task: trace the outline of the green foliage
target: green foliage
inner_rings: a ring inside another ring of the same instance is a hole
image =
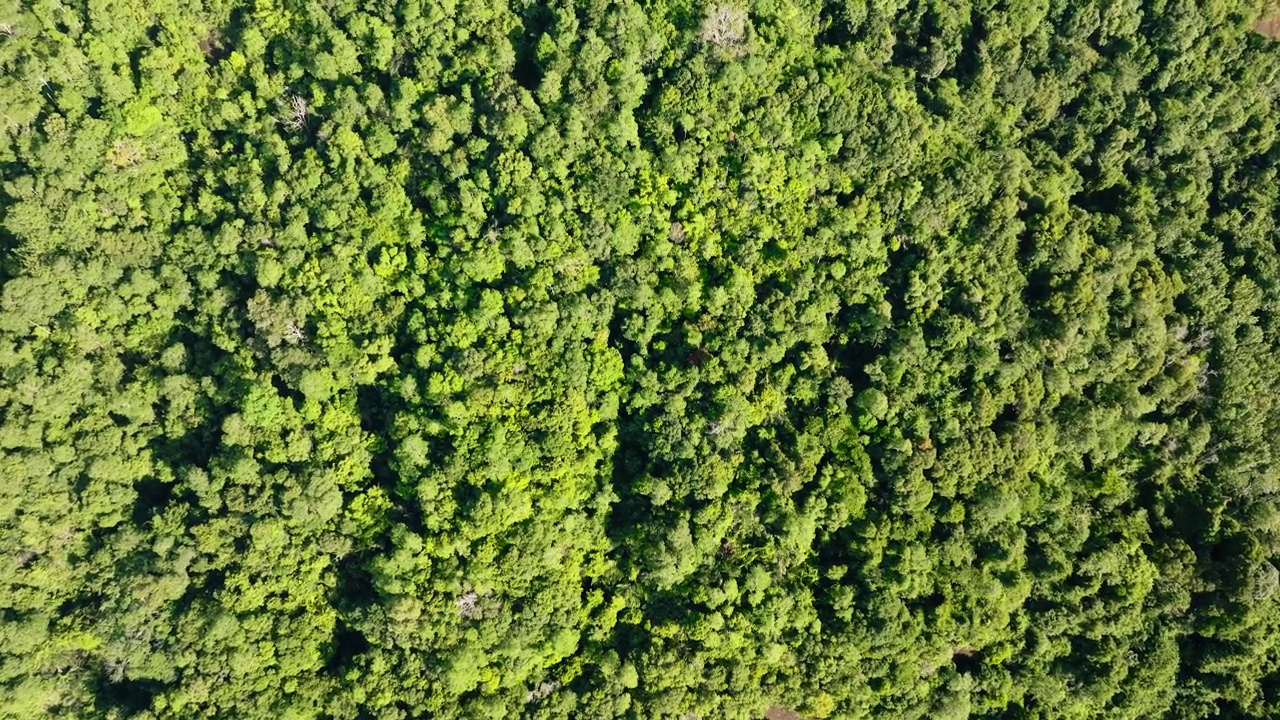
[[[759,718],[772,706],[815,718],[1280,717],[1280,267],[1277,182],[1280,48],[1250,30],[1264,10],[1258,3],[877,0],[873,2],[578,3],[209,1],[0,2],[0,477],[0,718]]]

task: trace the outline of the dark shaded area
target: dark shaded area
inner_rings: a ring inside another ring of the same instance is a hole
[[[134,489],[137,495],[132,515],[133,523],[143,525],[154,515],[163,511],[173,496],[174,489],[173,485],[154,478],[149,478],[134,484]]]
[[[117,711],[127,717],[141,713],[151,708],[156,697],[165,690],[165,684],[157,681],[145,679],[118,679],[118,670],[107,668],[97,680],[97,696],[100,710]]]

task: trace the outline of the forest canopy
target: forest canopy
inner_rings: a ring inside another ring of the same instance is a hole
[[[1280,46],[1254,29],[1273,9],[1260,0],[521,0],[0,0],[0,718],[396,720],[498,718],[754,720],[785,708],[807,718],[1280,718],[1280,143]]]

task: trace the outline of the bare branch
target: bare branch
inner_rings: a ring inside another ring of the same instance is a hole
[[[745,10],[729,4],[721,4],[710,8],[700,28],[700,36],[703,41],[722,48],[739,48],[744,44],[746,33],[747,15]]]
[[[310,116],[310,112],[308,103],[306,99],[300,95],[292,94],[289,98],[285,108],[287,114],[284,120],[285,127],[294,132],[298,132],[305,128]]]
[[[478,594],[473,591],[468,591],[459,597],[456,602],[461,617],[469,619],[475,618],[478,613]]]

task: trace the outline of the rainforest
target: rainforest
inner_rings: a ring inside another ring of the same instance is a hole
[[[1280,718],[1280,49],[1274,5],[1255,0],[0,0],[0,719],[584,720]]]

